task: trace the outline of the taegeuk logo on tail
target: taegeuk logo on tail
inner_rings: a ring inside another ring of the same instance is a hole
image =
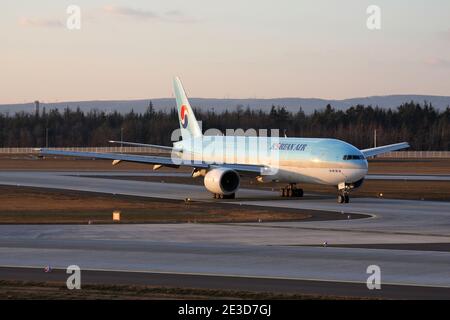
[[[188,125],[188,111],[186,106],[184,105],[182,105],[180,113],[180,115],[182,127],[186,129]]]

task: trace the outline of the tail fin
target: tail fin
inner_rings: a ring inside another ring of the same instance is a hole
[[[179,78],[175,76],[173,83],[176,100],[181,132],[183,140],[186,140],[202,136],[202,133],[188,100],[181,82]]]

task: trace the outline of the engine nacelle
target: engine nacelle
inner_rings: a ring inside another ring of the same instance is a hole
[[[216,168],[208,171],[204,178],[204,184],[207,190],[215,194],[220,194],[229,195],[235,193],[238,189],[240,185],[240,176],[236,171],[228,169],[222,168]]]

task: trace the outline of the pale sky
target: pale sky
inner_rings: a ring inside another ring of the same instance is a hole
[[[375,95],[398,94],[417,94],[450,95],[450,0],[344,0],[239,0],[218,1],[212,0],[122,0],[69,0],[48,0],[30,1],[18,0],[14,1],[2,1],[0,13],[0,103],[19,103],[39,100],[47,102],[85,100],[140,99],[172,96],[172,76],[180,76],[190,97],[238,98],[311,97],[337,99]],[[81,30],[71,31],[66,28],[67,7],[72,4],[81,7]],[[370,30],[366,27],[367,7],[372,4],[381,7],[381,30]]]

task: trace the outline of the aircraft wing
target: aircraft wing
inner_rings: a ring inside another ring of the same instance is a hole
[[[118,161],[143,163],[173,167],[187,166],[189,167],[201,169],[222,168],[226,168],[243,173],[247,173],[262,174],[271,171],[269,167],[262,165],[238,164],[231,163],[217,164],[198,161],[182,160],[184,159],[173,157],[165,157],[142,155],[138,155],[114,153],[81,152],[75,151],[52,150],[52,149],[41,148],[37,149],[41,155],[54,155],[59,156],[82,157]]]
[[[402,149],[408,148],[411,146],[406,142],[401,142],[403,143],[399,143],[382,146],[373,148],[365,149],[361,150],[361,151],[367,159],[368,156],[369,157],[385,153]]]
[[[119,141],[110,140],[109,143],[116,144],[132,146],[141,147],[147,147],[164,150],[171,151],[181,151],[181,149],[174,148],[174,147],[158,145],[150,144],[137,143],[133,142]]]

